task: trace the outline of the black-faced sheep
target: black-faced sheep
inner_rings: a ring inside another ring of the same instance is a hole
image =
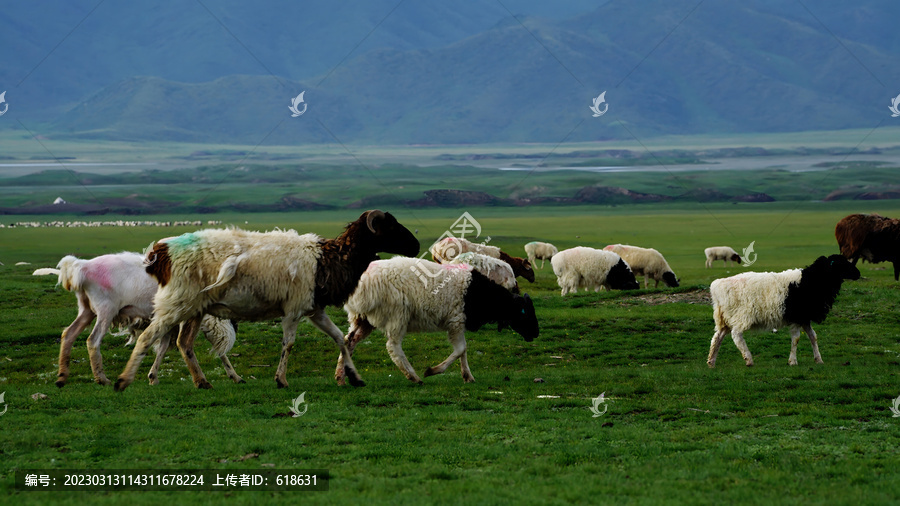
[[[536,260],[541,258],[541,269],[543,269],[545,259],[546,260],[551,260],[554,255],[558,253],[558,249],[552,244],[544,242],[539,242],[536,241],[527,243],[524,247],[528,259],[532,266],[536,266]]]
[[[895,281],[900,279],[900,220],[887,218],[876,214],[867,215],[863,214],[854,214],[842,218],[835,227],[835,235],[842,255],[856,265],[857,261],[861,258],[871,263],[878,263],[886,261],[893,263]]]
[[[510,265],[517,277],[522,277],[530,282],[534,282],[535,278],[531,263],[526,259],[511,256],[501,250],[497,247],[483,244],[474,243],[463,238],[447,237],[433,244],[429,249],[435,261],[441,263],[447,263],[458,255],[467,252],[473,252],[501,259]]]
[[[735,250],[727,246],[719,246],[707,248],[703,251],[706,257],[706,268],[712,267],[713,263],[718,260],[722,260],[727,267],[731,261],[740,264],[742,260]]]
[[[753,366],[752,356],[743,337],[744,332],[755,327],[768,330],[790,326],[791,340],[790,365],[797,365],[796,351],[801,329],[805,331],[811,343],[815,362],[822,363],[817,343],[817,337],[811,326],[811,322],[821,323],[827,316],[845,279],[854,280],[859,279],[861,273],[841,255],[820,256],[813,264],[802,269],[793,269],[777,273],[765,272],[761,273],[749,272],[713,281],[710,290],[714,307],[715,333],[712,339],[707,365],[714,368],[720,346],[725,335],[730,332],[735,344],[741,352],[747,366]]]
[[[606,290],[617,289],[631,290],[640,288],[634,275],[629,267],[620,256],[612,252],[586,247],[576,247],[558,252],[551,260],[551,264],[561,290],[561,295],[578,292],[579,287],[588,290],[592,288],[597,292],[603,286]]]
[[[138,340],[129,362],[115,384],[115,389],[120,392],[132,382],[138,366],[149,346],[176,325],[183,324],[177,343],[198,388],[211,388],[193,354],[193,342],[201,315],[211,314],[238,320],[263,320],[282,317],[283,338],[281,356],[275,377],[278,387],[287,387],[286,375],[287,359],[294,342],[299,321],[304,316],[336,342],[345,358],[347,376],[354,386],[364,385],[352,363],[343,335],[325,313],[325,306],[343,304],[355,288],[359,278],[379,251],[416,256],[420,247],[415,237],[390,214],[375,210],[365,212],[336,239],[326,240],[314,234],[298,235],[295,231],[251,232],[234,229],[218,230],[203,230],[160,241],[149,251],[147,271],[158,279],[160,287],[155,299],[155,315],[152,323]]]
[[[407,332],[446,331],[454,351],[446,360],[424,372],[425,377],[444,372],[453,361],[459,357],[463,380],[472,383],[474,379],[467,363],[465,330],[475,331],[487,323],[498,322],[501,329],[506,324],[529,341],[538,336],[539,328],[533,304],[528,295],[520,296],[491,281],[468,265],[443,265],[419,259],[396,257],[391,259],[373,262],[362,276],[356,290],[344,306],[349,316],[350,328],[346,340],[351,351],[376,328],[381,328],[387,337],[387,349],[393,361],[409,380],[418,383],[422,382],[403,352],[402,341]],[[341,356],[338,361],[335,378],[342,384],[344,368]],[[434,275],[420,276],[423,269]]]
[[[103,370],[100,348],[102,339],[112,326],[125,327],[131,335],[131,341],[149,324],[153,311],[153,299],[158,286],[155,280],[145,272],[144,257],[138,253],[124,252],[104,255],[88,260],[69,255],[61,259],[56,269],[37,269],[35,275],[58,275],[58,284],[65,289],[75,293],[78,304],[78,316],[62,333],[60,347],[58,379],[55,386],[62,388],[68,380],[71,350],[75,339],[96,317],[96,322],[87,340],[87,344],[93,375],[96,382],[102,385],[110,384]],[[236,382],[243,381],[234,370],[227,356],[235,341],[235,331],[231,323],[210,316],[203,319],[201,329],[213,345],[214,352],[219,356],[228,375]],[[149,376],[151,384],[158,384],[158,371],[171,339],[177,335],[173,332],[161,340],[157,355]]]
[[[679,283],[674,273],[662,255],[656,249],[617,244],[605,246],[605,250],[614,252],[623,258],[637,277],[644,276],[645,288],[649,288],[649,280],[654,279],[656,288],[661,280],[669,287],[678,287]]]

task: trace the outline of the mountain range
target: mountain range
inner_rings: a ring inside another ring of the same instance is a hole
[[[179,141],[249,144],[351,143],[412,144],[575,141],[644,138],[667,134],[778,132],[874,127],[892,121],[888,107],[900,90],[900,34],[891,23],[900,15],[900,5],[891,0],[797,2],[720,0],[608,2],[458,1],[291,2],[282,0],[253,4],[228,0],[215,3],[160,1],[129,2],[50,2],[54,7],[37,11],[30,2],[8,5],[0,22],[0,39],[5,47],[15,47],[10,64],[0,70],[0,83],[11,109],[0,121],[0,128],[25,128],[52,138]],[[301,117],[291,117],[288,106],[301,91],[308,109]],[[609,110],[594,118],[588,106],[603,91]]]

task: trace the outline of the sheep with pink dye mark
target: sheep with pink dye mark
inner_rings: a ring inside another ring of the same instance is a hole
[[[67,290],[75,293],[78,303],[78,316],[62,333],[59,360],[58,387],[63,387],[68,379],[71,350],[76,337],[96,318],[96,322],[87,340],[87,344],[93,375],[96,382],[103,385],[111,384],[104,373],[99,349],[102,339],[112,326],[125,327],[134,340],[149,323],[153,312],[153,298],[157,290],[156,280],[146,273],[143,256],[137,253],[123,252],[116,254],[107,254],[89,260],[79,259],[70,255],[61,259],[56,269],[43,268],[35,271],[35,275],[58,275],[58,284]],[[235,342],[235,330],[230,322],[210,317],[203,320],[201,328],[213,345],[213,351],[219,356],[228,375],[236,382],[244,381],[236,373],[226,355]],[[161,341],[157,350],[157,357],[149,375],[151,385],[158,383],[158,371],[171,340],[176,337],[177,331]]]
[[[446,264],[462,253],[473,252],[500,259],[510,265],[517,277],[522,277],[530,282],[535,282],[535,275],[530,262],[526,259],[512,256],[504,252],[498,247],[475,243],[463,238],[447,237],[431,245],[429,250],[435,262]]]

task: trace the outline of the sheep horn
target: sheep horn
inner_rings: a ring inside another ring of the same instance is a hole
[[[373,233],[377,233],[373,226],[373,223],[376,218],[382,218],[386,215],[382,210],[375,210],[369,211],[366,222],[368,229]]]

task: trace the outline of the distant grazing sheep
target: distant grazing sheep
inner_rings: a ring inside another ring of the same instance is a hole
[[[706,268],[712,267],[714,261],[723,260],[724,265],[728,266],[730,262],[735,262],[739,264],[742,260],[735,250],[727,246],[720,246],[707,248],[704,251],[706,258]]]
[[[58,275],[58,285],[76,294],[79,309],[77,318],[63,331],[60,345],[59,370],[56,386],[63,387],[68,379],[71,350],[76,337],[96,318],[96,323],[87,340],[87,344],[93,375],[96,382],[102,385],[111,384],[103,372],[102,358],[99,348],[103,338],[112,326],[126,327],[131,336],[129,343],[149,324],[153,310],[153,297],[157,290],[157,282],[145,272],[144,257],[137,253],[124,252],[116,254],[107,254],[88,260],[67,256],[61,259],[56,269],[44,268],[35,271],[33,275]],[[235,330],[231,323],[208,316],[202,320],[201,329],[213,345],[214,352],[219,356],[228,375],[235,383],[244,381],[236,373],[227,356],[235,341]],[[162,340],[157,350],[157,356],[149,376],[151,384],[158,384],[158,371],[171,339],[175,338],[177,333],[173,333]]]
[[[500,259],[477,253],[471,252],[467,252],[456,256],[454,259],[447,263],[448,265],[461,264],[471,265],[476,270],[492,281],[503,286],[513,293],[519,293],[519,289],[515,275],[510,265]]]
[[[639,286],[631,270],[620,256],[612,252],[586,247],[576,247],[559,252],[552,257],[551,263],[563,296],[570,292],[575,294],[580,287],[586,290],[593,289],[598,292],[601,286],[607,290],[616,289],[638,289]]]
[[[475,382],[467,362],[465,330],[476,331],[487,323],[498,322],[500,329],[506,324],[529,341],[538,336],[539,328],[533,304],[528,295],[520,296],[493,282],[468,265],[443,265],[420,259],[396,257],[391,259],[372,262],[360,279],[356,289],[345,305],[351,327],[345,341],[352,350],[376,328],[381,328],[387,337],[387,349],[393,361],[410,381],[423,383],[407,359],[402,348],[402,341],[407,332],[447,331],[453,351],[447,359],[424,372],[425,377],[442,373],[459,357],[463,381]],[[341,356],[336,369],[336,379],[341,383],[344,370]],[[430,282],[425,282],[417,273],[428,270]],[[438,290],[433,289],[432,284],[439,286]]]
[[[208,229],[158,241],[148,255],[148,272],[158,280],[160,287],[155,299],[155,315],[151,324],[140,336],[130,359],[114,387],[119,392],[131,383],[147,348],[177,325],[183,325],[177,343],[198,388],[211,388],[193,354],[193,341],[201,316],[209,314],[240,320],[265,320],[282,317],[283,335],[281,357],[274,377],[279,388],[287,386],[286,376],[287,359],[295,340],[297,327],[301,318],[306,315],[316,327],[332,337],[344,356],[349,380],[355,387],[364,385],[352,363],[343,335],[325,313],[325,306],[344,305],[370,261],[377,259],[377,251],[415,256],[420,245],[411,232],[401,225],[391,214],[374,210],[365,212],[336,239],[324,239],[314,234],[298,235],[294,230],[263,233],[232,229],[218,230]]]
[[[893,263],[895,280],[900,280],[900,220],[887,218],[876,214],[854,214],[845,217],[838,222],[835,228],[835,235],[842,255],[855,264],[861,258],[871,263],[878,263],[886,261]]]
[[[535,242],[528,242],[524,247],[527,257],[532,266],[536,266],[536,259],[541,259],[541,270],[544,266],[544,260],[551,260],[554,255],[558,253],[558,249],[552,244],[544,242]]]
[[[649,288],[649,279],[656,280],[655,287],[658,287],[660,281],[662,281],[669,287],[678,287],[679,283],[674,273],[664,258],[657,250],[650,248],[643,248],[634,246],[618,244],[605,246],[604,250],[613,251],[623,258],[636,276],[644,276],[645,288]]]
[[[535,278],[531,263],[526,259],[517,257],[513,257],[502,251],[498,247],[482,244],[474,243],[463,238],[447,237],[433,244],[429,249],[435,261],[439,263],[447,263],[458,255],[467,252],[474,252],[500,259],[509,264],[512,268],[517,277],[522,277],[530,282],[534,282]]]
[[[791,335],[790,365],[797,365],[796,351],[801,329],[805,331],[811,343],[815,362],[822,363],[817,343],[817,337],[811,326],[812,320],[820,324],[827,316],[845,279],[855,280],[860,278],[859,270],[839,254],[827,258],[822,256],[806,268],[789,270],[777,273],[765,272],[761,273],[749,272],[713,281],[710,290],[714,307],[715,333],[712,339],[707,365],[714,368],[719,348],[725,335],[730,332],[735,344],[741,352],[747,366],[753,366],[753,360],[743,336],[744,331],[754,328],[769,330],[789,326]]]

